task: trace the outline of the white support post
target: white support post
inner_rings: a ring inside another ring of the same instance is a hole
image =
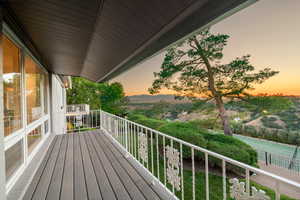
[[[4,92],[3,87],[3,54],[2,37],[3,29],[2,25],[3,21],[3,16],[2,9],[0,6],[0,199],[2,200],[6,200],[6,184],[5,165],[5,161],[4,142],[4,111],[3,92]]]

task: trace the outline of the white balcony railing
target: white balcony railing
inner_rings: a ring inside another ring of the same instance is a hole
[[[90,111],[90,114],[82,116],[82,121],[75,129],[69,129],[69,132],[81,130],[101,128],[105,134],[109,136],[119,144],[123,149],[127,151],[128,156],[132,157],[151,173],[153,178],[153,184],[157,183],[163,185],[168,188],[171,193],[179,199],[186,199],[190,200],[203,199],[219,199],[254,200],[281,199],[282,194],[286,194],[286,188],[294,199],[300,199],[300,184],[291,180],[281,177],[265,171],[240,162],[219,154],[189,143],[139,124],[103,111]],[[257,177],[260,177],[275,194],[267,193],[259,188],[260,186],[254,183]],[[74,117],[71,121],[70,115],[66,117],[69,124],[74,124],[78,123]],[[214,168],[209,164],[212,160],[219,163],[219,169]],[[214,196],[216,192],[221,193],[221,198]],[[188,152],[191,159],[184,159]],[[203,161],[198,161],[199,155],[203,158]],[[219,181],[218,183],[213,181]]]
[[[88,104],[76,104],[72,105],[67,105],[66,110],[66,115],[71,116],[83,114],[88,114],[90,110],[90,108]]]
[[[79,132],[87,130],[95,129],[100,128],[100,110],[93,110],[86,113],[87,112],[79,112],[71,114],[70,113],[66,113],[66,128],[67,132]]]
[[[237,161],[219,154],[197,146],[136,123],[103,111],[101,111],[101,127],[106,133],[110,135],[124,147],[129,153],[155,176],[157,181],[169,188],[171,192],[180,199],[204,199],[208,200],[216,190],[222,190],[223,195],[222,199],[228,199],[230,197],[237,200],[244,199],[260,200],[271,199],[264,191],[256,189],[253,185],[251,179],[251,175],[261,176],[273,183],[270,189],[275,191],[275,199],[279,200],[281,195],[281,188],[287,187],[293,192],[298,200],[297,194],[300,195],[300,184],[295,182],[273,174]],[[221,163],[221,168],[222,186],[209,182],[213,179],[209,178],[211,175],[209,164],[209,159],[218,159]],[[204,166],[203,171],[205,177],[202,185],[196,176],[199,171],[199,162],[195,159],[195,155],[200,153],[204,156]],[[191,162],[183,160],[183,149],[189,149],[191,154]],[[234,168],[239,170],[240,174],[235,177],[231,174],[227,177],[227,171],[229,173]],[[192,174],[190,180],[184,176],[185,169],[189,169]],[[205,186],[204,195],[197,192],[197,187],[202,187]],[[187,181],[191,181],[191,188],[184,188]],[[185,195],[185,192],[190,192],[190,195]]]

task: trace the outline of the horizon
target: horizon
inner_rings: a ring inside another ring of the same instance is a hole
[[[284,96],[300,96],[300,63],[298,56],[300,41],[298,37],[300,34],[300,27],[295,25],[300,17],[300,1],[289,0],[285,1],[275,0],[264,0],[256,3],[215,24],[211,28],[211,33],[217,33],[228,34],[230,37],[227,45],[224,49],[224,57],[221,63],[227,63],[233,59],[244,55],[251,54],[250,62],[258,70],[270,66],[272,70],[281,71],[278,75],[272,77],[261,85],[255,85],[255,90],[251,92],[254,95],[263,93],[272,94],[281,94]],[[151,85],[154,79],[153,72],[158,72],[160,68],[165,52],[161,52],[117,76],[112,81],[120,82],[123,86],[127,96],[146,94],[149,95],[147,90]],[[174,94],[174,92],[164,89],[158,94]]]
[[[300,95],[293,95],[277,94],[253,94],[250,96],[268,96],[273,97],[271,96],[286,97],[298,97],[296,98],[300,97]],[[164,93],[154,94],[150,94],[142,93],[144,94],[124,95],[128,97],[135,96],[154,96],[165,95],[176,96],[176,94],[168,94]],[[202,97],[197,97],[200,98]],[[185,97],[187,97],[186,95]]]

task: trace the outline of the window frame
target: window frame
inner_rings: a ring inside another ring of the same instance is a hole
[[[40,148],[51,134],[52,132],[51,128],[50,91],[51,87],[50,82],[50,74],[45,68],[33,55],[29,50],[19,39],[9,27],[6,23],[2,23],[3,27],[3,36],[6,37],[18,47],[20,52],[19,59],[20,59],[21,75],[21,103],[22,123],[22,127],[18,130],[13,132],[9,135],[4,138],[4,152],[10,148],[14,145],[23,140],[23,162],[6,183],[7,194],[24,171],[25,169],[39,150]],[[41,87],[41,98],[42,116],[38,119],[34,121],[27,125],[27,109],[26,94],[25,59],[25,55],[31,58],[39,68],[44,76],[42,76]],[[41,126],[41,141],[34,147],[29,156],[28,149],[28,144],[27,137],[30,132],[39,127],[37,126]],[[45,105],[44,96],[44,80],[46,76],[48,77],[47,86],[47,105]],[[45,133],[45,129],[44,124],[48,119],[48,133]],[[47,115],[44,111],[44,106],[47,106],[48,110]]]

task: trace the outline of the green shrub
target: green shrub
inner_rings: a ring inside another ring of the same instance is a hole
[[[220,129],[222,128],[221,123],[218,122],[217,119],[213,118],[209,119],[195,120],[188,122],[199,128],[212,129]]]
[[[239,161],[253,166],[257,166],[257,154],[255,150],[251,147],[243,142],[233,137],[219,134],[211,134],[205,129],[197,127],[194,123],[186,122],[172,122],[160,127],[159,131],[172,136],[183,140],[190,143],[207,149]],[[219,159],[210,158],[210,165],[216,165],[221,167],[221,163]],[[183,148],[184,153],[184,158],[190,159],[191,152],[189,148]],[[203,153],[195,152],[195,158],[199,160],[203,160]]]
[[[210,134],[204,133],[204,137],[208,142],[207,148],[210,150],[223,155],[234,159],[247,164],[254,166],[256,166],[257,162],[257,154],[255,150],[250,146],[239,140],[230,136],[218,134]]]
[[[128,116],[128,119],[135,122],[146,126],[153,129],[157,129],[163,125],[167,123],[167,121],[154,119],[152,118],[148,118],[143,115],[137,114],[132,114]]]
[[[142,115],[130,115],[129,119],[146,126],[160,131],[166,134],[203,148],[204,148],[231,158],[236,160],[253,166],[257,166],[257,155],[255,150],[248,145],[241,141],[231,136],[227,136],[222,134],[211,134],[208,130],[201,127],[201,123],[197,123],[197,121],[187,122],[168,122],[166,121],[148,118]],[[191,159],[191,148],[183,144],[183,159]],[[209,157],[209,165],[221,167],[221,160]],[[195,150],[195,160],[204,160],[204,153]],[[179,150],[179,144],[176,142],[174,142],[174,146]],[[166,145],[170,145],[170,140],[166,139]],[[162,140],[159,140],[159,144],[162,148]]]
[[[206,148],[207,142],[204,138],[203,135],[199,134],[201,132],[195,131],[195,130],[191,124],[186,122],[170,122],[160,127],[158,130],[168,135],[172,136],[190,143],[201,147]],[[191,148],[184,145],[183,146],[183,158],[186,159],[191,159]],[[195,157],[198,161],[199,160],[203,159],[203,153],[197,152],[195,152]],[[204,131],[206,130],[202,130],[200,131]],[[174,144],[177,145],[178,147],[178,144]]]

